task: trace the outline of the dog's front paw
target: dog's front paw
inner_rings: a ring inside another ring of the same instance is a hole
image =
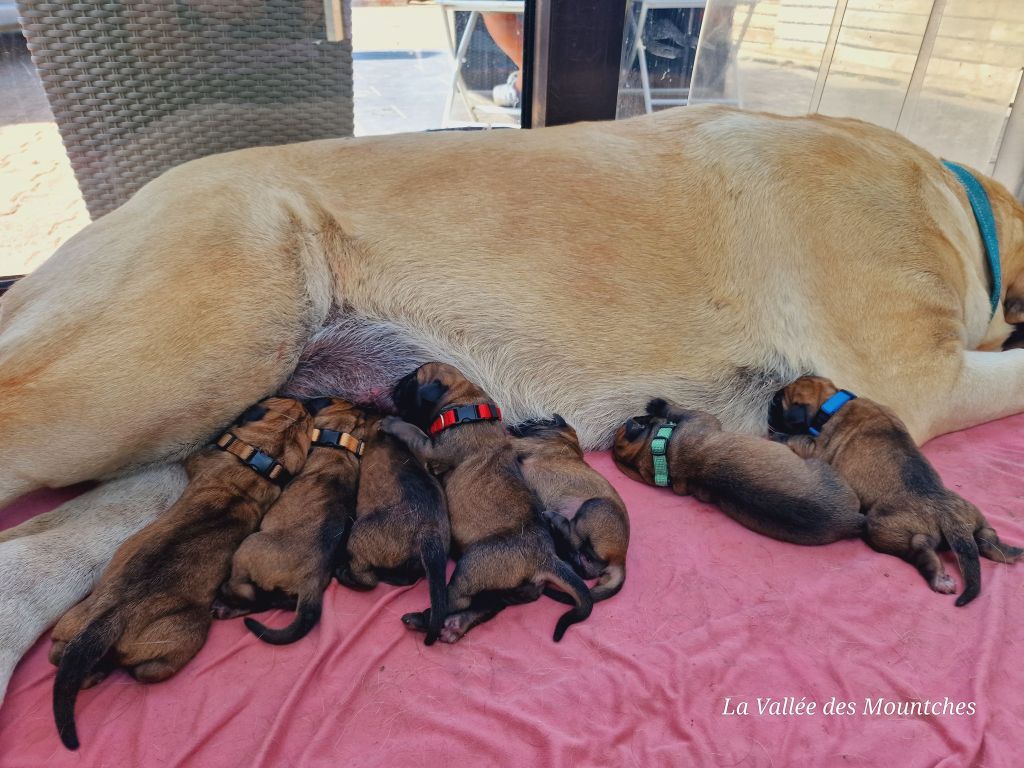
[[[646,409],[646,413],[652,416],[659,417],[665,417],[669,408],[669,404],[667,400],[663,398],[654,398],[647,403]]]

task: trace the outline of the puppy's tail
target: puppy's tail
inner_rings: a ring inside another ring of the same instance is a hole
[[[248,617],[244,619],[245,626],[261,640],[270,644],[279,645],[289,644],[303,638],[320,620],[322,609],[322,597],[317,596],[310,599],[299,598],[296,610],[296,615],[291,624],[279,629],[269,628],[254,619]]]
[[[609,564],[604,570],[600,577],[599,581],[591,591],[592,598],[595,603],[612,597],[618,593],[624,584],[626,574],[624,562],[621,564]]]
[[[74,716],[74,709],[77,696],[87,678],[96,666],[110,650],[123,630],[124,621],[117,609],[111,609],[89,624],[84,630],[69,641],[63,651],[55,678],[53,694],[53,709],[58,734],[63,744],[70,750],[76,750],[79,746]]]
[[[562,615],[556,625],[554,636],[556,642],[561,640],[569,626],[586,620],[591,614],[593,606],[593,598],[589,589],[584,581],[574,572],[570,566],[560,559],[556,558],[554,566],[550,572],[543,575],[545,579],[573,597],[575,604],[574,608]]]
[[[964,589],[955,602],[956,606],[961,607],[972,601],[981,593],[981,575],[979,550],[970,526],[958,519],[945,515],[941,515],[939,521],[940,528],[946,540],[956,557],[964,582]]]
[[[428,584],[431,604],[430,617],[424,645],[432,645],[438,637],[448,612],[447,589],[446,581],[447,553],[441,537],[435,533],[424,538],[420,545],[420,556]]]

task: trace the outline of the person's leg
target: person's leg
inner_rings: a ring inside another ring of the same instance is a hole
[[[484,24],[495,43],[513,62],[517,69],[514,80],[509,79],[516,91],[522,93],[523,41],[523,24],[522,17],[516,14],[491,12],[482,14]]]

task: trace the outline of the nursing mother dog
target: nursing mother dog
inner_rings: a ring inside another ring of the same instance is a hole
[[[421,362],[451,362],[500,402],[510,422],[559,413],[576,427],[583,448],[606,446],[616,426],[656,395],[717,415],[726,428],[761,433],[773,393],[802,373],[814,372],[894,409],[918,440],[1024,410],[1024,349],[992,354],[1024,316],[1024,209],[997,183],[978,176],[994,211],[1001,281],[991,306],[994,277],[963,182],[938,159],[891,131],[852,120],[818,117],[790,118],[703,105],[623,121],[523,131],[457,132],[322,141],[228,153],[183,164],[150,183],[123,206],[90,225],[5,296],[0,307],[0,506],[37,487],[62,485],[189,456],[245,407],[276,390],[368,402]],[[29,593],[0,593],[0,683],[29,642],[74,601],[76,590],[53,582],[53,556],[40,554],[60,526],[104,526],[104,509],[135,486],[114,480],[89,503],[0,536],[0,585],[15,573],[34,573]],[[98,564],[110,557],[113,536],[98,537],[83,530]]]

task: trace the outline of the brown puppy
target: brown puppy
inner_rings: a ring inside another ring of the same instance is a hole
[[[607,480],[584,461],[583,452],[575,431],[561,416],[555,414],[552,419],[528,422],[509,430],[515,437],[519,460],[525,479],[543,504],[543,517],[550,525],[560,552],[584,578],[600,580],[590,591],[595,602],[612,597],[621,589],[625,579],[625,561],[629,540],[629,521],[626,507],[619,495]]]
[[[212,618],[210,608],[220,584],[228,576],[232,554],[245,537],[257,528],[264,513],[281,494],[281,484],[303,467],[309,447],[309,415],[297,400],[270,397],[245,412],[217,443],[192,457],[186,465],[191,480],[178,501],[160,518],[127,540],[118,550],[91,596],[69,611],[54,628],[50,660],[58,666],[54,687],[54,711],[60,738],[70,750],[78,747],[73,707],[79,690],[98,681],[116,666],[123,666],[140,682],[158,682],[173,675],[198,652],[205,640]]]
[[[318,622],[321,614],[323,593],[330,580],[337,553],[342,544],[346,526],[355,512],[357,486],[360,475],[360,460],[368,427],[365,411],[342,399],[318,398],[304,403],[313,417],[312,449],[302,471],[289,485],[263,518],[259,531],[246,537],[232,559],[231,577],[221,587],[214,609],[217,618],[228,618],[276,607],[296,610],[295,621],[282,629],[270,629],[254,619],[245,619],[246,626],[261,639],[272,644],[286,644],[304,637]]]
[[[666,456],[671,487],[679,495],[692,494],[700,500],[717,504],[728,516],[752,530],[775,539],[803,545],[820,545],[861,535],[865,522],[857,497],[828,465],[818,460],[803,460],[768,440],[748,435],[724,432],[717,418],[704,412],[683,409],[660,398],[649,402],[647,417],[630,418],[616,433],[613,454],[615,462],[627,476],[655,486],[655,469],[651,445],[660,427],[676,422],[667,446]]]
[[[889,409],[864,397],[848,401],[827,420],[818,415],[822,405],[839,391],[829,379],[804,376],[783,390],[781,404],[789,424],[802,422],[819,430],[820,436],[790,436],[781,439],[799,456],[827,461],[857,494],[867,515],[865,539],[873,549],[905,559],[916,567],[934,591],[947,594],[956,591],[952,578],[946,573],[935,550],[950,546],[957,557],[966,587],[955,603],[962,607],[980,594],[980,554],[997,562],[1012,563],[1024,556],[1023,549],[1003,544],[980,511],[973,504],[945,487],[937,473],[919,450],[900,419]]]
[[[380,580],[399,585],[411,584],[422,575],[426,575],[431,601],[430,620],[425,641],[427,645],[435,643],[448,610],[446,580],[446,570],[451,535],[445,496],[438,481],[401,441],[378,430],[379,422],[375,420],[368,428],[369,438],[362,464],[355,519],[347,545],[348,561],[339,567],[337,575],[340,582],[354,589],[373,589]]]
[[[547,585],[553,585],[572,596],[576,606],[559,618],[553,638],[558,642],[571,624],[585,620],[592,611],[592,599],[586,584],[556,553],[551,534],[541,518],[539,500],[526,484],[517,459],[516,443],[499,422],[500,412],[483,390],[466,379],[455,367],[441,363],[427,363],[401,380],[394,389],[394,399],[401,415],[412,423],[393,417],[384,418],[381,429],[403,441],[420,460],[441,476],[450,512],[452,543],[459,559],[447,591],[450,614],[445,620],[441,638],[451,643],[510,603],[536,600]],[[409,627],[422,630],[427,612],[402,617]],[[428,428],[432,438],[423,433]]]

